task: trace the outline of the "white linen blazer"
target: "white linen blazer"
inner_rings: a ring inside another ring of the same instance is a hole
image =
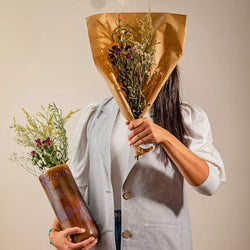
[[[143,250],[147,249],[160,250],[192,250],[192,237],[184,181],[183,177],[172,161],[168,160],[164,163],[159,157],[159,150],[155,149],[142,156],[136,161],[134,157],[133,149],[131,147],[124,174],[121,193],[122,225],[122,232],[129,231],[129,237],[121,237],[121,250]],[[89,208],[91,214],[100,231],[100,241],[93,249],[100,250],[115,250],[114,219],[114,209],[113,192],[111,180],[110,141],[113,126],[119,109],[114,99],[110,98],[88,105],[84,110],[75,133],[75,147],[73,159],[70,168],[77,184]],[[213,145],[210,125],[206,114],[200,107],[183,102],[181,106],[181,110],[184,120],[184,125],[187,133],[186,138],[190,150],[208,163],[209,167],[209,176],[203,184],[192,188],[204,195],[212,195],[226,179],[223,162],[218,152]],[[128,199],[124,199],[122,195],[128,192],[132,195]]]

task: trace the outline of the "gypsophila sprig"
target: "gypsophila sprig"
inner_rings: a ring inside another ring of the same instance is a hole
[[[48,105],[47,110],[41,105],[42,112],[39,112],[32,116],[27,111],[22,108],[27,120],[27,124],[23,126],[17,123],[14,116],[14,121],[13,126],[10,127],[16,132],[15,140],[20,145],[30,148],[30,152],[20,156],[16,153],[12,154],[10,159],[26,169],[34,175],[38,176],[46,170],[53,167],[61,164],[65,164],[68,160],[68,144],[65,127],[65,123],[71,118],[73,114],[80,110],[70,111],[64,118],[61,110],[53,103]]]
[[[134,118],[137,119],[146,105],[150,105],[146,101],[145,90],[148,89],[149,81],[151,78],[151,70],[154,63],[155,45],[157,44],[153,29],[152,20],[149,12],[142,17],[137,19],[137,27],[132,27],[128,24],[122,25],[119,15],[116,23],[116,27],[111,36],[115,44],[110,48],[108,48],[108,58],[112,65],[118,83],[131,109]]]

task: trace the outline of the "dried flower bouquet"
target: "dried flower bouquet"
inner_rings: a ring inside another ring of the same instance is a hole
[[[112,65],[118,82],[122,92],[128,103],[132,112],[134,119],[139,118],[144,108],[148,105],[145,94],[146,90],[150,87],[149,80],[151,77],[151,71],[154,64],[155,45],[157,44],[153,29],[150,13],[148,13],[137,19],[137,27],[133,29],[129,24],[122,25],[122,20],[118,14],[118,20],[115,19],[116,27],[112,34],[113,41],[117,44],[108,49],[109,53],[108,58]],[[159,67],[154,73],[161,73]]]
[[[166,13],[115,13],[116,19],[113,13],[104,13],[87,17],[87,22],[89,37],[93,58],[97,68],[105,79],[123,115],[129,121],[142,117],[151,107],[159,92],[182,56],[183,52],[186,30],[185,24],[187,16],[183,15]],[[142,155],[149,151],[138,147],[134,147],[135,156]]]
[[[48,169],[61,164],[65,164],[68,160],[68,145],[65,127],[66,122],[71,118],[73,114],[80,110],[71,111],[63,118],[62,111],[53,103],[48,105],[47,110],[41,105],[42,111],[32,116],[27,111],[22,108],[27,120],[28,124],[23,126],[16,122],[15,116],[13,126],[10,127],[15,130],[16,134],[15,139],[18,144],[31,149],[30,153],[26,153],[20,156],[16,153],[12,153],[11,160],[22,166],[34,175],[38,176]]]

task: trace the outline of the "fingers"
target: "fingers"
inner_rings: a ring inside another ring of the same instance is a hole
[[[72,227],[74,228],[68,228],[64,230],[64,234],[67,239],[68,237],[69,236],[70,236],[74,234],[80,234],[85,232],[85,229],[77,227]]]
[[[140,139],[133,144],[136,146],[138,146],[144,143],[148,143],[153,141],[152,138],[150,134],[148,134],[148,135]]]
[[[132,129],[133,130],[129,133],[128,138],[130,140],[136,135],[140,133],[144,130],[145,130],[145,127],[143,126],[139,126],[139,127]]]
[[[150,135],[150,131],[149,129],[145,129],[141,132],[134,135],[136,136],[133,136],[129,143],[129,145],[134,145],[138,146],[138,143],[144,139],[146,139],[147,136]],[[144,141],[143,143],[146,142],[150,142],[148,141]],[[147,138],[150,139],[150,138],[151,137]]]
[[[69,242],[72,242],[72,239],[70,235],[67,235],[66,238]]]
[[[129,125],[126,123],[127,124],[129,129],[131,130],[141,125],[142,125],[142,123],[148,118],[138,118],[140,119],[132,120],[129,124]]]
[[[96,245],[97,241],[94,237],[91,237],[81,242],[75,243],[72,242],[71,235],[76,234],[80,234],[86,231],[82,228],[76,227],[72,228],[68,228],[62,231],[58,232],[54,232],[51,236],[51,241],[53,245],[54,246],[58,249],[63,250],[80,250],[78,249],[86,250],[90,250]]]
[[[165,129],[157,125],[149,119],[147,118],[140,118],[126,123],[131,131],[129,135],[130,145],[133,145],[138,146],[144,143],[146,143],[161,144],[165,139],[168,135],[168,134]]]
[[[153,123],[147,118],[140,118],[126,123],[131,131],[128,137],[128,138],[130,141],[129,145],[133,145],[138,146],[143,143],[154,143],[153,138],[153,136],[148,136],[151,134],[153,135]]]
[[[97,239],[93,238],[95,237],[91,237],[81,242],[77,243],[70,243],[69,246],[70,248],[75,249],[80,249],[89,250],[95,246],[97,242]]]
[[[97,243],[97,239],[96,239],[90,243],[87,247],[84,248],[87,250],[89,250],[93,248]]]

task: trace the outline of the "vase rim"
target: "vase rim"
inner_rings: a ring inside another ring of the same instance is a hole
[[[60,170],[66,169],[69,170],[69,168],[67,164],[59,164],[61,165],[57,165],[55,166],[50,168],[42,173],[39,177],[39,179],[43,176],[52,174],[52,173],[57,171]]]

